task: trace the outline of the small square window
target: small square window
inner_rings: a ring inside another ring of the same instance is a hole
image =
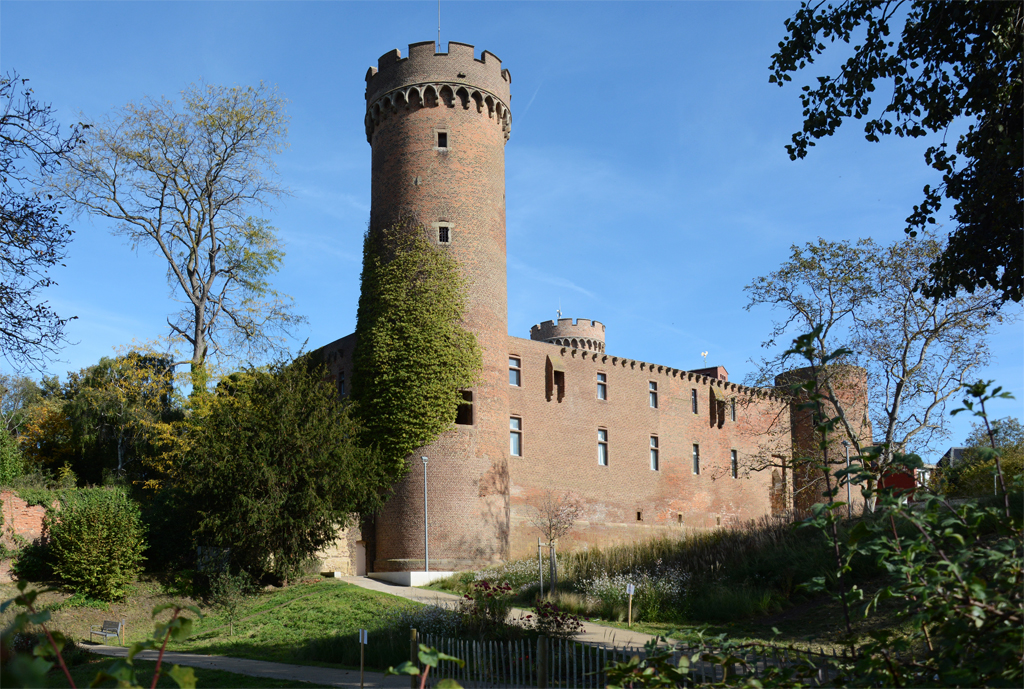
[[[601,400],[607,400],[607,377],[605,373],[598,372],[597,375],[597,398]]]
[[[651,408],[658,408],[658,400],[657,383],[650,380],[649,385],[649,403]]]
[[[509,384],[512,386],[521,387],[521,361],[519,358],[509,357]]]
[[[736,450],[731,450],[731,477],[734,479],[738,478],[738,454]]]
[[[518,457],[522,457],[522,423],[521,418],[515,417],[510,417],[510,455]]]
[[[598,429],[598,462],[600,466],[608,466],[608,431],[605,429]]]
[[[449,232],[450,228],[447,226],[438,226],[438,239],[439,243],[450,243],[450,236]]]
[[[691,389],[691,394],[692,414],[698,414],[698,394],[697,389]]]
[[[650,469],[654,471],[659,471],[659,453],[658,436],[650,436]]]
[[[448,146],[448,133],[444,131],[437,131],[437,149],[446,149]]]
[[[698,444],[693,444],[692,448],[693,456],[693,475],[700,475],[700,453]]]

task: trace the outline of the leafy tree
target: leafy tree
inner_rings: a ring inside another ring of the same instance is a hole
[[[51,106],[37,101],[26,79],[13,72],[0,76],[0,354],[15,367],[27,365],[37,368],[54,355],[64,339],[64,328],[69,319],[60,317],[45,301],[40,301],[40,291],[55,283],[49,271],[63,261],[72,232],[60,218],[63,207],[60,201],[41,190],[42,177],[58,167],[80,142],[80,131],[77,127],[62,135]]]
[[[28,408],[42,400],[43,391],[35,381],[25,376],[19,376],[0,373],[0,422],[7,431],[14,434],[18,433],[25,421]]]
[[[189,423],[188,454],[179,471],[179,485],[190,495],[197,514],[196,536],[201,544],[230,548],[233,564],[254,574],[266,572],[288,580],[302,564],[335,538],[339,527],[348,525],[357,511],[374,511],[382,505],[381,495],[391,484],[378,455],[355,444],[361,428],[325,377],[325,368],[308,354],[287,365],[275,364],[269,370],[250,368],[222,379],[214,393],[195,399]]]
[[[454,424],[458,407],[463,401],[461,390],[475,384],[482,365],[480,349],[473,334],[462,327],[465,304],[465,284],[456,261],[443,250],[431,245],[421,224],[410,216],[391,226],[370,229],[365,236],[361,290],[357,318],[352,395],[365,429],[363,436],[367,444],[379,448],[393,465],[396,478],[407,471],[404,459],[416,448],[430,443]]]
[[[174,413],[173,400],[172,360],[165,356],[131,351],[114,359],[103,357],[98,364],[83,370],[80,392],[67,402],[69,415],[77,435],[83,445],[89,442],[110,448],[112,457],[101,462],[121,478],[127,475],[129,465],[155,453],[151,447],[163,433]]]
[[[174,440],[173,422],[179,420],[180,412],[173,398],[172,363],[168,357],[148,352],[131,351],[114,358],[103,357],[97,364],[70,374],[62,386],[54,378],[47,383],[52,389],[43,392],[43,401],[29,409],[22,436],[22,446],[31,464],[43,468],[54,469],[67,463],[83,481],[97,484],[103,482],[105,471],[119,477],[154,485],[170,471],[164,447]]]
[[[24,473],[24,460],[17,442],[10,433],[0,429],[0,486],[10,486],[13,481]]]
[[[999,450],[1004,470],[1009,475],[1019,474],[1024,466],[1024,427],[1018,419],[1009,416],[987,423],[979,422],[974,424],[965,442],[967,449],[956,466],[941,468],[940,475],[944,490],[953,496],[960,497],[991,495],[993,491],[993,474],[995,463],[988,448]]]
[[[289,329],[301,320],[291,312],[291,299],[274,291],[268,279],[277,271],[284,255],[275,230],[266,220],[250,215],[252,208],[264,208],[283,191],[276,184],[273,157],[283,146],[287,121],[283,100],[268,86],[227,88],[200,83],[184,90],[180,106],[168,100],[148,99],[140,103],[131,103],[94,126],[84,144],[75,150],[60,184],[79,209],[117,222],[115,233],[125,236],[134,248],[148,246],[167,260],[169,285],[184,300],[185,307],[167,320],[172,338],[184,339],[192,353],[184,363],[190,364],[195,388],[205,387],[207,359],[212,356],[251,360],[266,352],[280,352]]]
[[[859,418],[843,395],[830,374],[852,364],[868,370],[871,441],[884,447],[878,463],[887,467],[895,453],[922,451],[948,432],[943,412],[946,403],[990,358],[985,336],[992,323],[1007,316],[992,313],[993,293],[985,288],[938,302],[919,294],[918,285],[943,247],[934,236],[923,232],[921,237],[882,246],[867,238],[855,244],[822,240],[802,247],[793,246],[791,257],[778,270],[758,278],[745,288],[750,298],[746,309],[765,304],[782,313],[764,346],[770,347],[789,331],[815,332],[814,345],[828,417],[839,417],[838,431],[849,438],[857,455],[865,455],[869,445]],[[788,366],[784,355],[763,359],[752,383],[769,386]],[[852,353],[831,360],[834,353],[844,349]]]
[[[801,93],[804,123],[787,148],[791,159],[804,158],[817,139],[832,135],[846,118],[865,119],[865,138],[877,142],[881,136],[920,137],[932,132],[943,133],[942,141],[927,148],[925,162],[943,175],[941,185],[924,187],[924,199],[907,219],[911,236],[933,222],[945,196],[953,202],[955,227],[943,252],[932,260],[925,293],[935,297],[954,297],[960,289],[994,288],[1002,300],[1022,301],[1024,256],[1024,92],[1021,44],[1024,33],[1024,5],[1019,2],[955,2],[846,0],[838,3],[806,2],[785,24],[787,32],[772,60],[770,81],[781,86],[837,42],[857,44],[835,76],[820,76]],[[872,110],[874,91],[882,86],[892,96]],[[944,135],[960,122],[967,127],[951,146]],[[898,41],[890,37],[903,26]]]

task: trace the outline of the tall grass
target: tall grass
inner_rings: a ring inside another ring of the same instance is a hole
[[[799,598],[798,584],[831,571],[831,561],[824,536],[812,529],[795,529],[789,518],[764,517],[741,525],[601,548],[591,548],[559,555],[559,589],[553,596],[560,606],[573,613],[605,619],[625,619],[627,602],[626,585],[632,582],[636,590],[633,602],[634,619],[656,622],[722,622],[766,614],[782,609]],[[510,583],[518,593],[517,600],[528,604],[539,592],[536,560],[519,560],[493,569],[453,576],[444,585],[451,590],[461,591],[473,580]]]

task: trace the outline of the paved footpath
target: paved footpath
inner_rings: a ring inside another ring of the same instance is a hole
[[[358,671],[217,656],[175,652],[165,652],[163,662],[173,665],[221,670],[248,676],[308,682],[326,686],[355,688],[361,685]],[[368,589],[404,598],[425,604],[453,606],[460,600],[460,596],[429,590],[395,585],[364,577],[342,577],[342,581]],[[635,632],[585,623],[586,631],[578,636],[577,640],[587,643],[606,645],[640,647],[653,637]],[[407,688],[411,685],[409,676],[389,676],[376,672],[366,672],[364,676],[365,688]],[[90,651],[104,656],[121,657],[127,656],[127,648],[101,645],[83,645]],[[157,651],[144,651],[135,657],[155,661],[158,655]],[[530,612],[514,609],[512,614],[518,616]]]

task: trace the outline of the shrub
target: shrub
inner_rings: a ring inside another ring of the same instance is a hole
[[[48,512],[43,525],[49,534],[54,572],[72,589],[94,599],[109,600],[121,598],[129,591],[129,584],[141,570],[143,551],[146,547],[139,508],[122,489],[96,489],[70,492],[62,497],[60,510]]]

